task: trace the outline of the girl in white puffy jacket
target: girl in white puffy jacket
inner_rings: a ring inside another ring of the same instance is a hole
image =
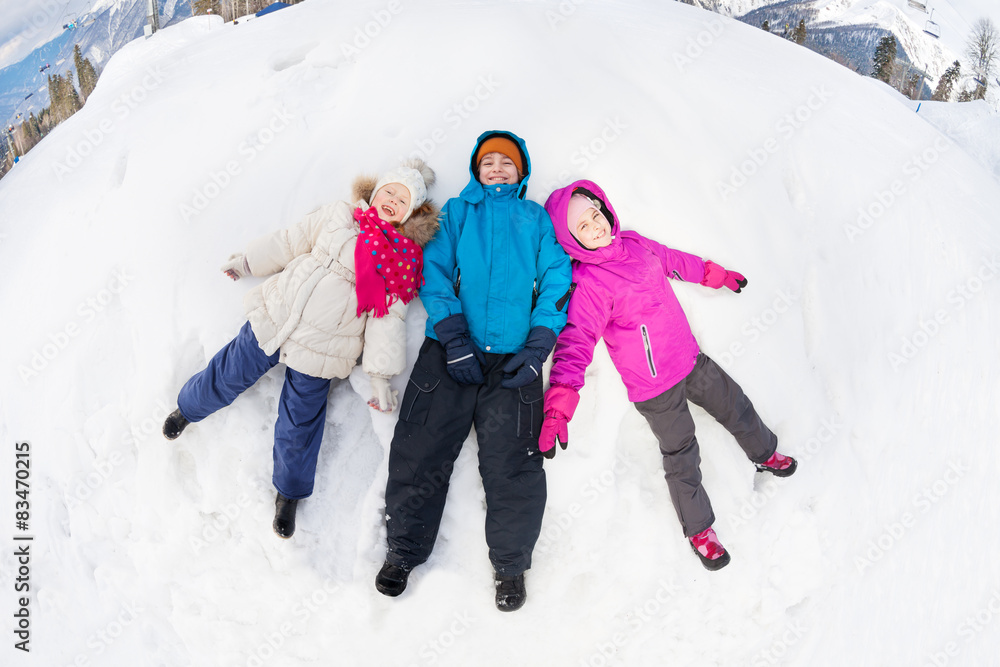
[[[236,338],[218,352],[205,369],[189,379],[178,395],[178,408],[167,417],[162,431],[167,439],[176,439],[190,422],[197,422],[228,405],[278,362],[287,365],[275,429],[273,482],[277,491],[274,531],[285,539],[294,533],[297,501],[312,494],[331,379],[347,377],[363,352],[362,367],[371,378],[373,395],[368,405],[388,413],[396,408],[396,392],[391,390],[388,379],[406,369],[405,312],[422,283],[422,248],[437,232],[439,210],[427,197],[427,188],[434,183],[434,172],[421,161],[411,161],[377,179],[361,177],[354,183],[353,204],[343,201],[321,207],[294,226],[252,241],[245,253],[234,254],[222,268],[229,277],[271,276],[244,296],[248,320]]]

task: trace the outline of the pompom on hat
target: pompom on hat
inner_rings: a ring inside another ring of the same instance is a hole
[[[392,183],[398,183],[406,187],[410,194],[409,206],[400,224],[408,219],[414,210],[420,207],[427,200],[427,188],[435,182],[435,175],[432,169],[419,159],[405,162],[399,167],[389,170],[380,176],[372,191],[372,197],[383,187]]]

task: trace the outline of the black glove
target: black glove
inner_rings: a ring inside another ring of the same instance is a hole
[[[524,348],[513,356],[503,368],[505,378],[500,385],[505,388],[518,388],[526,385],[541,376],[542,366],[555,344],[556,336],[552,330],[543,326],[536,326],[530,330]]]
[[[433,327],[438,339],[445,348],[447,360],[447,371],[454,380],[462,384],[476,385],[484,382],[481,364],[485,363],[485,359],[482,353],[474,344],[469,333],[466,319],[462,313],[458,313],[442,320]]]

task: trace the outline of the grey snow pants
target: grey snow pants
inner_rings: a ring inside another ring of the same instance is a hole
[[[702,484],[699,447],[695,434],[695,425],[687,405],[688,400],[701,407],[729,431],[752,462],[763,463],[776,451],[777,437],[763,422],[739,385],[705,354],[699,352],[694,369],[677,384],[658,396],[634,405],[646,419],[659,442],[665,476],[671,498],[686,537],[694,536],[711,526],[715,519],[709,498]]]

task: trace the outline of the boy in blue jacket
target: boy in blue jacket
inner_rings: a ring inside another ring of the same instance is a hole
[[[479,468],[487,498],[486,538],[495,572],[496,604],[501,611],[514,611],[525,603],[524,575],[540,530],[546,495],[545,476],[537,446],[542,420],[542,366],[564,325],[571,277],[570,259],[557,242],[549,216],[541,206],[524,198],[531,165],[524,141],[510,132],[492,131],[480,135],[472,154],[469,184],[443,207],[440,231],[424,250],[424,284],[419,295],[428,314],[425,338],[407,385],[390,450],[386,495],[387,559],[376,579],[376,588],[388,597],[402,594],[412,568],[428,560],[439,528],[454,462],[471,428],[475,425],[479,448]]]

